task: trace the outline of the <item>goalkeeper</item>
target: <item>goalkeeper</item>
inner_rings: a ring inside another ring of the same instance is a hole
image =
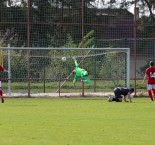
[[[75,57],[73,57],[75,64],[75,70],[73,70],[73,74],[75,74],[73,82],[75,87],[75,84],[78,78],[81,77],[82,78],[81,82],[82,81],[87,84],[90,84],[90,80],[87,80],[88,76],[88,73],[85,69],[79,68],[79,66]]]

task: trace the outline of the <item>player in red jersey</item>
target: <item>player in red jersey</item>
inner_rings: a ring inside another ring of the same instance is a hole
[[[147,88],[148,94],[152,102],[153,100],[153,94],[154,96],[154,100],[155,98],[155,71],[154,62],[152,61],[151,60],[149,64],[150,66],[150,67],[146,69],[146,70],[143,81],[142,80],[142,85],[147,78]]]
[[[2,87],[1,83],[2,79],[0,77],[0,94],[1,102],[4,103],[3,92],[2,91]],[[1,65],[0,67],[0,71],[5,72],[7,72]]]

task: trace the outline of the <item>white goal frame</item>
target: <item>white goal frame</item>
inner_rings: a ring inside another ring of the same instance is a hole
[[[126,78],[127,84],[126,82],[126,87],[130,88],[130,48],[45,48],[47,47],[43,48],[45,47],[40,48],[39,46],[39,48],[35,47],[29,47],[31,48],[25,47],[10,47],[10,45],[7,46],[9,47],[1,47],[0,50],[6,50],[7,48],[8,52],[8,95],[9,97],[12,96],[11,93],[11,67],[10,62],[11,64],[10,60],[11,62],[10,57],[10,50],[14,50],[12,49],[19,50],[17,49],[22,50],[39,50],[37,49],[42,50],[114,50],[124,52],[127,54],[126,57]]]

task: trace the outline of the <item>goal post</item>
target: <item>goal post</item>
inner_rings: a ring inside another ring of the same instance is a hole
[[[5,92],[8,92],[7,95],[12,96],[17,96],[15,95],[24,96],[28,96],[29,93],[31,97],[32,96],[64,96],[76,94],[82,94],[82,90],[86,94],[92,95],[96,93],[101,93],[102,95],[106,95],[110,92],[113,93],[113,88],[119,86],[126,87],[130,88],[130,48],[38,48],[30,47],[32,48],[20,47],[10,47],[8,44],[8,47],[2,47],[1,50],[3,50],[4,68],[9,69],[9,73],[8,76],[4,75],[4,88]],[[87,70],[89,75],[88,78],[92,82],[89,84],[84,84],[84,89],[82,86],[81,78],[78,78],[74,86],[73,84],[74,74],[72,73],[75,68],[73,57],[75,57],[80,68]],[[66,61],[61,60],[62,57],[66,57]],[[30,92],[28,92],[28,88],[30,88]],[[5,85],[8,84],[8,87]],[[30,70],[27,69],[30,68]]]

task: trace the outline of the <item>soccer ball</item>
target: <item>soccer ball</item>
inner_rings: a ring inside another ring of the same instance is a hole
[[[108,102],[112,102],[113,98],[114,97],[110,96],[108,98]]]
[[[62,57],[61,59],[64,63],[66,61],[66,57]]]

